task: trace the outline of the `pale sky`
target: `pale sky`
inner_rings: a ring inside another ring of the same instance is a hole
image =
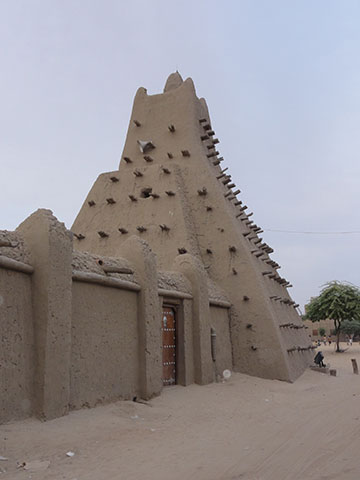
[[[325,232],[360,231],[360,1],[302,0],[198,0],[173,2],[166,0],[0,0],[0,229],[12,230],[37,208],[49,208],[69,228],[98,174],[117,169],[125,138],[134,95],[139,85],[147,88],[149,94],[160,93],[169,74],[178,69],[184,78],[193,77],[199,97],[206,97],[213,126],[220,141],[219,149],[237,186],[242,190],[241,197],[254,213],[255,222],[266,230]],[[279,273],[292,282],[291,296],[303,306],[329,280],[345,280],[360,285],[359,234],[328,235],[322,234],[295,234],[265,231],[261,237],[276,250],[271,257],[283,266]]]

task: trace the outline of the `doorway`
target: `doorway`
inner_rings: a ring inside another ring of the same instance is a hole
[[[163,307],[162,324],[162,358],[163,366],[162,375],[163,385],[167,386],[176,384],[176,321],[175,310],[170,307]]]

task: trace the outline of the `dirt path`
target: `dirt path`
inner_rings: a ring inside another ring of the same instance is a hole
[[[337,369],[338,377],[333,377],[308,370],[295,384],[259,379],[235,373],[227,383],[206,386],[168,387],[159,398],[154,399],[147,405],[131,402],[120,402],[95,409],[73,412],[69,416],[45,423],[33,419],[0,427],[0,455],[7,457],[8,461],[0,461],[1,479],[66,480],[153,480],[183,479],[210,480],[302,480],[323,479],[358,480],[360,476],[359,458],[360,446],[360,377],[352,374],[350,358],[357,358],[360,366],[360,346],[354,345],[343,354],[335,354],[332,347],[322,347],[327,362]],[[35,460],[46,462],[35,466],[36,471],[17,469],[16,462],[29,462]],[[75,457],[66,456],[67,451],[74,451]]]

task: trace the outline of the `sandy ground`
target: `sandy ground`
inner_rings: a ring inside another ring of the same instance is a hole
[[[219,480],[295,480],[328,479],[350,480],[360,479],[360,376],[353,375],[350,359],[356,357],[360,366],[360,346],[354,345],[343,354],[335,354],[332,347],[322,347],[327,362],[337,369],[337,376],[333,377],[309,370],[293,384],[264,380],[235,373],[228,382],[204,386],[168,387],[160,397],[154,399],[147,405],[131,402],[121,402],[88,410],[73,412],[68,416],[45,423],[32,419],[0,427],[0,455],[7,457],[8,461],[0,461],[0,479],[69,480],[151,480],[176,479]],[[35,462],[30,470],[16,468],[17,462]],[[65,456],[68,450],[76,454],[72,457]]]

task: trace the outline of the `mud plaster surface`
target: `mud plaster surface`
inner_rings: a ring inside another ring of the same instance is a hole
[[[137,293],[80,282],[73,282],[71,367],[70,382],[70,409],[77,409],[85,406],[90,407],[119,399],[128,399],[137,394],[138,368],[137,325]]]
[[[34,359],[34,346],[31,297],[31,280],[29,276],[19,272],[0,269],[0,423],[13,419],[25,418],[32,414]]]
[[[158,274],[158,287],[164,289],[173,290],[191,294],[191,287],[190,283],[181,273],[175,272],[160,271]]]
[[[215,300],[220,301],[229,302],[229,298],[225,291],[209,278],[207,280],[207,284],[209,297],[211,300]]]

